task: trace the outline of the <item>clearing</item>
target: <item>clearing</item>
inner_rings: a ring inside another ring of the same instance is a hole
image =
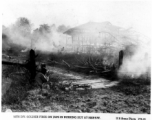
[[[86,84],[86,83],[91,85],[93,89],[87,91],[83,90],[70,91],[66,91],[46,89],[41,92],[39,88],[30,86],[28,82],[27,83],[27,78],[22,75],[18,74],[14,74],[8,78],[3,73],[2,81],[2,91],[3,95],[2,100],[2,112],[6,111],[6,109],[10,109],[14,112],[78,112],[111,113],[125,113],[142,114],[140,113],[150,114],[150,84],[136,84],[132,82],[122,82],[121,80],[113,81],[107,80],[98,76],[92,75],[87,75],[78,73],[55,67],[47,67],[51,72],[52,79],[57,79],[61,81],[72,81],[73,83]],[[3,71],[8,69],[9,67],[3,65]]]

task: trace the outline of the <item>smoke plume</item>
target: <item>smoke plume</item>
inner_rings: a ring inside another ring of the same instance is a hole
[[[139,35],[136,34],[134,38],[131,40],[134,40],[134,45],[131,45],[130,43],[129,48],[127,44],[127,47],[126,45],[124,51],[125,55],[124,56],[123,63],[118,72],[119,77],[127,76],[132,78],[145,77],[150,77],[151,62],[150,61],[151,57],[150,56],[150,39],[149,39],[144,36],[140,34],[141,35],[137,34]]]
[[[43,24],[39,26],[40,27],[32,31],[32,25],[28,19],[24,18],[20,18],[12,25],[8,27],[7,28],[3,27],[3,48],[6,49],[12,48],[10,43],[16,44],[24,47],[25,51],[32,48],[33,49],[39,50],[45,52],[57,52],[61,50],[62,50],[62,48],[66,46],[66,38],[63,32],[65,32],[69,27],[63,26],[65,25],[59,25],[61,26],[57,27],[53,24],[54,25]],[[110,38],[112,37],[107,37],[105,41],[107,42],[108,41],[113,41],[113,44],[118,43],[118,51],[122,49],[124,50],[124,56],[123,63],[120,67],[118,71],[118,75],[119,77],[128,76],[136,78],[141,76],[146,75],[150,76],[150,71],[151,67],[150,60],[151,59],[150,54],[150,40],[144,36],[138,33],[129,30],[129,31],[124,29],[120,31],[118,29],[120,28],[114,27],[112,27],[117,29],[112,29],[105,26],[110,26],[108,25],[107,24],[103,27],[110,33],[107,35],[112,34],[117,32],[114,31],[119,31],[118,34],[115,34],[114,39]],[[101,38],[98,38],[101,43],[104,42],[104,39],[100,37]],[[120,48],[119,44],[123,46],[123,48]],[[23,49],[22,52],[24,51]]]
[[[23,47],[26,50],[22,50],[22,52],[26,51],[31,48],[37,50],[44,52],[53,52],[57,51],[64,45],[63,43],[65,40],[65,35],[63,35],[63,34],[60,29],[61,29],[60,26],[57,30],[57,28],[54,24],[52,25],[44,24],[40,25],[40,27],[34,30],[32,30],[32,25],[28,19],[24,18],[20,18],[15,22],[17,23],[11,24],[13,25],[7,27],[3,27],[3,34],[5,37],[6,35],[9,42]],[[6,48],[5,46],[8,45],[8,44],[2,44],[5,45],[3,46],[4,50]],[[2,43],[6,43],[6,39],[2,41],[4,42]],[[9,44],[10,45],[9,47],[11,47],[11,44]],[[64,28],[65,30],[65,27]],[[7,47],[8,48],[8,46]]]

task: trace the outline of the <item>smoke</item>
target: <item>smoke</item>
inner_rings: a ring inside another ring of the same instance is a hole
[[[62,36],[59,35],[61,34],[55,31],[50,32],[52,33],[46,33],[45,35],[39,34],[39,36],[37,40],[33,41],[32,46],[33,44],[33,48],[36,48],[34,49],[39,50],[45,52],[56,52],[58,50],[58,46],[60,46],[60,42],[62,38],[63,40]]]
[[[66,38],[63,32],[69,28],[63,25],[58,26],[57,28],[54,24],[52,25],[44,24],[40,25],[40,27],[32,31],[32,26],[30,22],[25,18],[22,18],[12,25],[8,27],[7,28],[3,27],[3,48],[8,50],[11,46],[10,42],[11,43],[16,44],[23,47],[26,50],[22,50],[22,52],[26,51],[31,48],[45,52],[57,52],[61,50],[62,50],[62,48],[66,46]],[[123,30],[121,33],[120,31],[118,36],[116,35],[113,44],[118,43],[118,49],[122,49],[119,45],[123,45],[124,55],[123,63],[119,69],[118,71],[118,75],[119,77],[128,76],[136,78],[141,76],[146,75],[150,76],[151,63],[150,48],[150,40],[144,36],[138,33],[132,32],[134,31]],[[111,41],[111,38],[107,38],[106,41],[107,43],[107,40]],[[102,42],[106,40],[100,39],[104,40]]]
[[[40,29],[37,31],[33,32],[32,47],[36,49],[37,50],[39,50],[45,52],[56,52],[61,48],[59,47],[64,45],[65,44],[61,44],[64,40],[65,42],[65,35],[62,35],[64,34],[58,32],[54,26],[53,28],[51,27],[48,31],[46,30],[40,31]]]
[[[130,44],[130,45],[125,46],[124,52],[124,56],[123,63],[119,70],[118,71],[118,76],[121,77],[127,76],[132,78],[145,77],[150,77],[151,62],[150,51],[150,39],[149,39],[144,36],[140,34],[135,34],[136,37],[132,38],[132,39],[130,38],[132,41],[133,39],[134,45]]]
[[[31,43],[30,39],[31,35],[30,31],[27,31],[27,28],[29,28],[25,25],[18,25],[18,20],[16,23],[11,25],[7,27],[3,26],[2,33],[4,37],[2,39],[3,41],[2,42],[4,46],[2,46],[4,50],[5,49],[8,50],[15,46],[18,47],[22,47],[23,49],[25,48],[29,48],[30,46],[30,41]],[[5,46],[6,42],[9,47],[6,48]]]
[[[11,26],[9,30],[7,35],[9,36],[11,42],[15,44],[20,45],[24,47],[28,47],[29,49],[31,41],[30,40],[30,34],[26,35],[24,34],[26,33],[22,33],[22,31],[17,27]]]
[[[9,42],[11,43],[9,47],[6,47],[8,48],[10,47],[11,49],[11,44],[16,44],[17,45],[22,46],[24,50],[20,51],[22,52],[26,52],[27,50],[32,48],[33,49],[38,50],[44,52],[55,52],[59,50],[64,44],[63,44],[65,40],[65,35],[60,31],[61,32],[57,31],[62,28],[60,26],[57,30],[57,28],[54,24],[52,25],[44,24],[40,25],[40,27],[32,31],[32,26],[28,19],[24,18],[19,18],[15,23],[7,27],[3,27],[3,35],[6,36],[7,36]],[[9,45],[4,43],[7,41],[3,39],[4,46]],[[5,47],[3,46],[4,49],[6,49],[7,48]]]

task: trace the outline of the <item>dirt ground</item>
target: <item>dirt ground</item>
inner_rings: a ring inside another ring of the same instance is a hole
[[[51,71],[51,75],[52,79],[55,79],[61,81],[72,81],[73,83],[77,83],[82,84],[86,83],[91,85],[93,89],[87,90],[77,90],[75,91],[71,90],[65,91],[59,90],[43,89],[42,91],[37,87],[31,87],[28,83],[26,79],[23,75],[14,74],[14,76],[10,77],[2,76],[2,112],[6,111],[6,109],[10,109],[14,112],[78,112],[101,113],[127,113],[142,114],[140,113],[150,114],[150,84],[141,84],[123,83],[119,81],[121,80],[113,81],[107,80],[103,78],[93,75],[86,75],[65,70],[60,68],[52,67],[46,67]]]

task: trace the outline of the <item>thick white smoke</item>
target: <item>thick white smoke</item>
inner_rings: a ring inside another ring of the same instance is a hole
[[[132,77],[139,77],[145,75],[150,75],[151,64],[150,63],[151,59],[150,52],[150,47],[151,45],[150,40],[145,37],[143,37],[143,35],[132,32],[126,32],[125,30],[121,33],[120,31],[119,36],[114,36],[117,38],[115,42],[113,42],[115,45],[116,41],[123,45],[125,49],[124,50],[124,57],[122,66],[120,67],[118,71],[118,75],[121,77],[125,75]],[[66,42],[65,35],[64,35],[56,29],[55,25],[50,26],[50,29],[48,33],[47,30],[44,29],[47,28],[47,26],[46,24],[41,26],[44,26],[39,28],[38,27],[38,31],[28,32],[28,28],[27,31],[23,29],[27,27],[26,26],[22,27],[15,26],[13,25],[7,28],[7,30],[3,31],[8,37],[10,42],[26,47],[27,49],[31,49],[31,48],[42,51],[47,52],[57,52],[61,49],[66,45]],[[61,28],[67,29],[66,28],[62,26]],[[99,41],[104,41],[103,39]],[[110,40],[112,39],[110,38],[109,38]],[[120,47],[119,45],[118,48]]]
[[[54,52],[56,49],[58,45],[59,47],[59,42],[61,39],[59,35],[60,34],[55,31],[52,31],[52,33],[47,33],[45,36],[40,34],[37,36],[39,36],[38,39],[33,40],[32,45],[32,47],[36,49],[37,50],[39,50],[45,52]]]
[[[145,37],[139,37],[140,36],[142,35],[138,35],[138,39],[137,37],[135,40],[136,43],[138,43],[131,48],[130,46],[129,50],[127,49],[124,50],[125,54],[124,56],[123,63],[118,72],[118,74],[120,77],[124,76],[128,76],[133,78],[137,78],[142,76],[146,77],[150,77],[151,62],[150,49],[151,43],[150,45],[150,40]]]
[[[21,32],[21,31],[18,27],[14,27],[13,25],[9,27],[8,32],[6,35],[9,37],[10,42],[14,43],[15,44],[20,45],[25,47],[30,48],[31,44],[31,39],[30,41],[31,35],[32,34],[27,34],[27,35]]]
[[[26,34],[25,30],[22,30],[21,27],[15,26],[16,25],[12,25],[8,27],[7,26],[7,30],[4,30],[3,33],[4,34],[8,37],[10,43],[13,43],[17,45],[23,46],[23,47],[27,49],[23,50],[22,51],[22,52],[27,51],[29,49],[34,49],[44,52],[54,52],[58,51],[58,49],[62,48],[58,46],[62,46],[64,45],[60,43],[64,43],[62,42],[65,41],[65,35],[60,32],[59,32],[55,29],[51,29],[51,31],[50,32],[46,32],[44,31],[43,33],[39,32],[38,33],[34,33],[34,31],[32,32],[27,32]],[[4,40],[3,42],[5,42]]]

